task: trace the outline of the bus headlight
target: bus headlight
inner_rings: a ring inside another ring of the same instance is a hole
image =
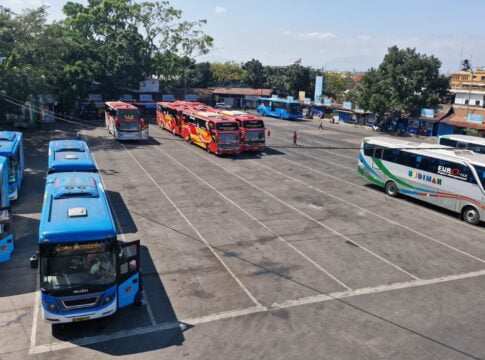
[[[109,295],[107,296],[106,296],[103,302],[103,304],[108,304],[113,299],[114,295]]]
[[[57,306],[55,304],[48,302],[44,300],[42,300],[43,305],[49,310],[53,312],[57,312]]]

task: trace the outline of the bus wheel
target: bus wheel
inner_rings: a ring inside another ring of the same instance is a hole
[[[468,223],[474,225],[478,225],[480,221],[480,216],[478,210],[471,206],[468,206],[463,209],[462,214],[462,219]]]
[[[141,306],[143,302],[142,299],[142,294],[140,291],[136,293],[134,300],[134,305],[137,306]]]
[[[398,194],[399,193],[397,185],[392,181],[390,181],[386,183],[385,187],[385,191],[388,195],[392,197],[396,197]]]

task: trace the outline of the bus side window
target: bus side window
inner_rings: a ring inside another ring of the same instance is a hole
[[[456,147],[457,145],[457,141],[444,138],[440,138],[440,144],[445,146]]]
[[[364,155],[373,157],[373,151],[374,153],[375,146],[370,144],[365,143],[364,146]]]
[[[383,149],[381,148],[375,148],[374,155],[375,158],[381,159],[382,157]]]
[[[456,147],[461,149],[465,149],[467,146],[467,144],[466,143],[458,142]]]

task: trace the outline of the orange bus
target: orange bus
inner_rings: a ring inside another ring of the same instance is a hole
[[[105,102],[105,125],[111,135],[112,134],[116,140],[148,140],[149,136],[149,131],[148,122],[142,118],[137,107],[127,103],[119,101],[113,102]]]
[[[219,114],[232,118],[238,122],[241,134],[241,151],[255,151],[260,152],[264,150],[265,146],[265,126],[263,121],[260,117],[248,114],[249,113],[238,111],[232,111],[222,110]]]
[[[233,119],[223,116],[217,113],[209,112],[191,112],[186,110],[183,115],[184,119],[184,124],[183,137],[189,142],[197,145],[205,149],[209,152],[217,154],[240,154],[240,135],[238,122]]]

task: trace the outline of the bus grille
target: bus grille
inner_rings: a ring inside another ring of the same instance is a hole
[[[64,308],[68,310],[75,309],[91,307],[93,307],[97,305],[99,299],[99,296],[91,297],[65,299],[61,301]]]

